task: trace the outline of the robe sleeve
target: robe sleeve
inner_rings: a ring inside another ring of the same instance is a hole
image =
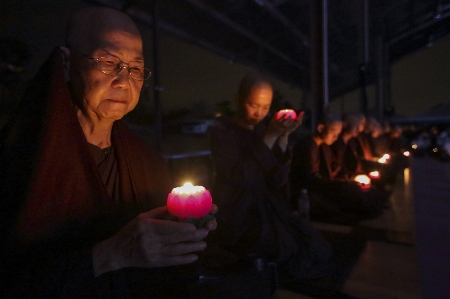
[[[266,182],[276,189],[286,184],[290,165],[290,153],[281,153],[281,149],[276,148],[272,150],[257,136],[251,135],[253,140],[242,140],[241,136],[227,126],[220,124],[214,128],[211,143],[211,149],[217,172],[232,184],[238,188],[258,188],[262,182]],[[243,143],[251,143],[250,150],[243,149]]]

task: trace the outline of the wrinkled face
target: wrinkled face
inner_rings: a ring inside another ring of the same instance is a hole
[[[84,57],[77,57],[74,61],[78,64],[74,68],[74,74],[71,75],[73,85],[78,101],[84,108],[87,114],[92,117],[96,117],[101,120],[117,120],[122,118],[126,114],[135,108],[138,102],[143,81],[138,81],[130,77],[127,69],[122,69],[118,74],[113,76],[105,74],[97,68],[95,62]],[[123,31],[116,30],[107,32],[102,34],[97,47],[87,55],[94,58],[103,57],[110,57],[121,61],[127,64],[132,61],[138,61],[143,63],[142,42],[141,38]]]
[[[264,84],[253,87],[248,98],[241,104],[243,107],[242,116],[245,122],[251,125],[255,125],[265,118],[269,111],[272,100],[273,92],[271,86],[267,84]]]
[[[327,125],[322,135],[322,138],[325,144],[330,145],[331,145],[337,140],[342,129],[342,122],[336,122]]]

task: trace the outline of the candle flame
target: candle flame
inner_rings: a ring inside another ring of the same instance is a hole
[[[362,174],[358,175],[354,178],[354,182],[355,181],[361,184],[369,185],[371,182],[370,178],[366,175]]]
[[[377,171],[373,171],[369,173],[369,176],[373,178],[379,178],[380,176],[379,172]]]
[[[378,159],[378,162],[384,164],[388,161],[387,160],[385,157],[381,157],[383,158]]]
[[[186,182],[183,186],[174,188],[172,191],[172,193],[181,194],[193,194],[205,191],[206,189],[202,186],[193,186],[193,184],[189,182]]]

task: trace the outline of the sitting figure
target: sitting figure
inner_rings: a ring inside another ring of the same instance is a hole
[[[340,134],[338,138],[331,146],[335,159],[336,167],[340,167],[340,171],[337,178],[342,179],[348,181],[353,181],[355,175],[359,173],[360,168],[355,147],[349,146],[349,141],[358,136],[359,130],[359,125],[360,121],[357,115],[350,113],[345,113],[342,117],[342,129]]]
[[[310,219],[315,220],[335,222],[356,222],[362,219],[374,217],[380,214],[382,210],[379,201],[380,199],[374,196],[373,190],[363,190],[359,184],[355,182],[340,178],[338,174],[341,170],[341,166],[337,163],[336,159],[330,146],[337,140],[342,128],[342,121],[337,117],[333,115],[327,115],[319,123],[316,130],[313,134],[306,136],[295,145],[293,152],[293,156],[290,174],[291,200],[294,201],[300,196],[302,189],[307,189],[310,195],[311,203]]]
[[[237,113],[231,118],[222,118],[213,129],[211,137],[211,144],[216,173],[216,177],[212,192],[215,203],[221,208],[217,216],[218,229],[210,236],[216,245],[229,254],[220,261],[226,263],[247,259],[251,256],[261,257],[276,264],[281,282],[299,279],[309,279],[332,275],[334,266],[330,261],[332,257],[332,246],[322,238],[321,234],[306,222],[294,216],[289,209],[288,196],[288,176],[290,167],[291,153],[288,143],[288,136],[301,124],[301,115],[295,119],[273,117],[266,127],[262,121],[268,113],[272,102],[273,90],[270,82],[260,74],[249,73],[242,80],[236,97]]]
[[[0,228],[2,243],[0,254],[1,293],[6,298],[188,298],[190,283],[195,287],[198,277],[194,271],[187,272],[198,258],[198,253],[206,247],[204,239],[216,226],[215,221],[207,222],[204,228],[197,229],[193,224],[164,220],[167,215],[166,199],[173,186],[166,163],[161,154],[136,137],[121,119],[136,106],[144,82],[151,74],[144,66],[142,39],[137,27],[130,17],[117,10],[101,7],[89,7],[76,12],[69,20],[66,35],[66,46],[56,48],[39,71],[26,91],[16,113],[0,132]]]

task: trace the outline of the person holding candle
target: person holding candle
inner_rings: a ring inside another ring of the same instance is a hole
[[[288,197],[288,178],[291,156],[291,150],[288,144],[288,136],[300,126],[302,118],[301,113],[296,119],[272,117],[266,126],[262,121],[268,113],[271,106],[273,91],[270,81],[259,73],[249,73],[241,80],[235,100],[237,110],[233,118],[221,118],[211,131],[211,149],[216,172],[216,177],[211,191],[215,202],[221,209],[217,215],[218,229],[210,235],[211,248],[220,248],[219,252],[226,252],[220,261],[224,264],[245,260],[256,256],[276,263],[282,282],[299,279],[311,279],[333,275],[334,265],[330,262],[332,255],[332,246],[308,223],[293,216],[289,208]]]
[[[2,296],[9,298],[187,298],[189,278],[196,282],[195,272],[186,272],[186,265],[198,260],[198,252],[207,247],[204,239],[216,226],[216,221],[210,221],[197,230],[193,224],[164,220],[168,214],[165,205],[167,197],[173,187],[165,161],[159,153],[133,135],[121,119],[136,106],[143,83],[151,74],[144,66],[141,35],[135,23],[125,14],[112,8],[90,7],[76,12],[69,20],[66,35],[66,46],[55,50],[39,71],[26,92],[16,114],[0,133],[0,230],[2,241],[0,252],[0,280]],[[213,206],[212,213],[218,208]]]
[[[319,122],[316,131],[297,142],[293,150],[293,156],[290,174],[291,199],[294,203],[300,195],[302,189],[307,189],[311,199],[311,219],[319,221],[354,223],[360,220],[377,216],[381,213],[382,209],[378,202],[378,197],[371,191],[363,190],[359,184],[353,181],[353,176],[341,176],[342,169],[331,148],[338,138],[342,129],[342,122],[340,118],[332,114],[326,114]]]

